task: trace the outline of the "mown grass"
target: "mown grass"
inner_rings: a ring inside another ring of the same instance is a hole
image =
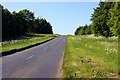
[[[118,39],[116,38],[105,38],[101,37],[99,38],[95,37],[83,36],[67,36],[67,40],[65,52],[64,56],[63,65],[63,77],[66,78],[117,78],[119,76],[118,73]]]
[[[23,36],[15,40],[13,40],[1,42],[2,47],[1,46],[0,48],[2,48],[2,53],[3,52],[10,51],[10,50],[19,49],[32,45],[43,42],[50,39],[54,38],[54,37],[59,35],[54,34],[28,34],[30,35]]]

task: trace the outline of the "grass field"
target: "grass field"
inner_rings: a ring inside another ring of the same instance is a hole
[[[111,38],[96,37],[86,36],[69,36],[71,35],[67,36],[67,40],[65,52],[64,57],[63,63],[63,67],[62,74],[64,78],[117,78],[119,76],[118,73],[119,72],[118,69],[118,38],[113,37]]]
[[[50,39],[54,38],[54,37],[58,35],[55,34],[28,34],[30,35],[23,36],[15,40],[13,40],[1,42],[2,46],[2,47],[0,47],[1,48],[2,48],[2,53],[3,52],[12,50],[17,49],[18,49],[32,45],[43,42]],[[1,50],[1,49],[0,49],[0,50]]]

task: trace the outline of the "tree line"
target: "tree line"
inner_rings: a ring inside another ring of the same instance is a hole
[[[80,26],[76,29],[75,34],[76,35],[85,35],[93,33],[91,31],[91,26],[86,24],[87,25],[81,26]]]
[[[76,29],[75,34],[76,35],[81,35],[94,34],[96,36],[100,36],[98,35],[107,37],[114,36],[119,36],[120,32],[120,1],[118,2],[100,2],[98,8],[97,6],[94,10],[94,13],[92,14],[91,19],[90,19],[92,23],[88,26],[84,25],[86,26],[80,26]],[[105,0],[108,1],[110,0]]]
[[[29,33],[45,34],[53,34],[52,27],[50,23],[45,19],[37,17],[37,19],[34,15],[34,12],[31,11],[26,9],[21,10],[18,12],[14,11],[11,13],[7,8],[3,8],[3,5],[2,8],[2,39],[4,40],[11,39],[16,37],[25,35]]]

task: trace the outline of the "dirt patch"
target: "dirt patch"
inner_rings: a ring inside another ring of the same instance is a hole
[[[106,76],[109,78],[120,78],[120,74],[116,73],[108,73]]]
[[[73,62],[72,63],[73,66],[77,66],[77,64],[75,61]]]
[[[80,61],[83,63],[91,64],[92,65],[96,65],[96,62],[90,58],[86,58],[80,57]]]
[[[80,73],[80,71],[76,70],[78,71],[74,71],[73,74],[73,76],[77,77]]]

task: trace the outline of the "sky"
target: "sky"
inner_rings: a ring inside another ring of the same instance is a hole
[[[34,12],[35,16],[35,17],[39,17],[44,18],[49,22],[51,23],[53,31],[56,34],[60,34],[65,35],[70,34],[74,34],[75,30],[80,26],[82,26],[86,24],[90,25],[89,24],[91,23],[90,18],[91,18],[91,14],[92,14],[94,10],[93,8],[96,8],[98,6],[99,2],[3,2],[2,4],[4,8],[7,8],[10,12],[17,11],[17,12],[23,9],[27,9],[33,12]]]

